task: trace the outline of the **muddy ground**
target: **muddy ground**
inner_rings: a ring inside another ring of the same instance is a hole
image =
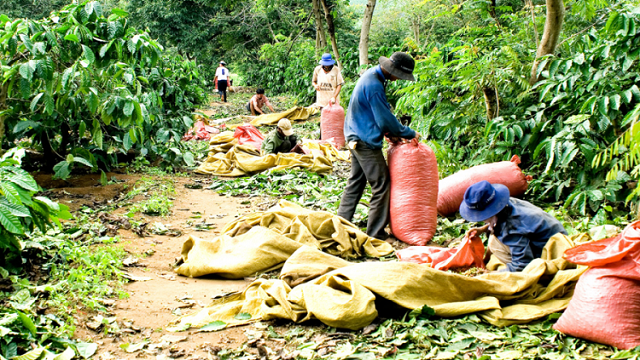
[[[212,348],[236,348],[248,340],[246,334],[264,329],[264,324],[226,329],[222,331],[203,333],[192,331],[173,333],[165,330],[178,314],[186,314],[206,306],[211,298],[219,294],[244,290],[251,280],[225,280],[217,278],[188,278],[175,273],[172,266],[180,255],[183,243],[191,236],[213,239],[226,223],[238,216],[253,211],[250,205],[242,204],[244,199],[222,196],[210,190],[184,187],[196,180],[198,185],[210,183],[210,177],[195,177],[189,178],[174,178],[176,192],[171,216],[164,217],[142,216],[148,223],[161,222],[170,228],[182,232],[181,236],[168,236],[152,235],[141,237],[130,230],[118,229],[120,241],[112,246],[121,246],[139,261],[133,266],[125,268],[131,276],[151,278],[146,281],[131,281],[123,288],[130,296],[125,299],[117,300],[110,307],[122,332],[111,333],[103,326],[95,329],[95,314],[78,308],[76,336],[79,340],[95,342],[100,345],[95,358],[104,359],[155,358],[160,355],[184,358],[208,359]],[[35,175],[36,179],[52,198],[76,211],[85,206],[94,207],[114,202],[125,192],[131,190],[136,182],[144,176],[109,173],[107,178],[117,180],[116,184],[99,186],[99,175],[89,175],[75,176],[67,181],[51,180],[50,175]],[[160,343],[164,335],[186,337],[187,339],[168,346],[160,351],[127,353],[119,346],[128,343],[134,344],[149,339],[151,343]],[[195,217],[214,224],[214,230],[196,231],[186,223]],[[126,208],[119,208],[113,214],[125,214]],[[283,331],[285,325],[277,331]]]

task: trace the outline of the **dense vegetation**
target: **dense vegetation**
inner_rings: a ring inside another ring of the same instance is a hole
[[[123,280],[117,263],[124,255],[121,247],[95,247],[116,242],[92,216],[96,211],[87,208],[71,222],[60,222],[71,217],[66,207],[46,198],[28,170],[43,169],[65,180],[74,172],[100,172],[102,185],[109,183],[105,172],[120,166],[137,172],[152,163],[163,168],[152,170],[157,174],[193,165],[206,155],[206,145],[188,145],[179,140],[193,122],[193,112],[206,102],[217,62],[225,59],[237,85],[266,88],[268,96],[287,94],[287,104],[312,104],[315,94],[309,80],[321,53],[330,51],[339,62],[346,80],[341,101],[345,108],[360,73],[395,51],[406,51],[416,59],[416,83],[398,82],[388,84],[388,97],[397,114],[412,115],[412,124],[436,151],[441,178],[469,166],[521,156],[525,172],[534,178],[525,197],[555,213],[572,233],[605,223],[624,225],[638,214],[640,165],[640,8],[637,0],[490,0],[384,0],[313,0],[309,2],[290,0],[87,0],[1,1],[0,7],[0,359],[21,355],[37,345],[30,358],[51,357],[69,347],[79,356],[91,357],[97,346],[69,340],[74,330],[73,313],[63,311],[77,305],[96,310],[103,308],[101,297],[126,296],[117,289]],[[559,336],[549,327],[554,317],[538,324],[501,330],[480,326],[473,318],[440,321],[438,328],[422,319],[415,330],[416,316],[407,321],[387,320],[374,334],[358,336],[353,343],[366,350],[390,330],[407,335],[401,342],[388,344],[407,353],[430,346],[421,332],[436,332],[444,339],[476,327],[493,339],[529,339],[532,347],[544,343],[551,359],[577,355],[584,349],[609,356],[610,350]],[[215,181],[210,189],[232,195],[287,198],[311,208],[335,211],[345,182],[344,174],[322,177],[312,173],[286,171],[231,181]],[[164,215],[172,208],[173,183],[145,179],[119,203],[100,208],[106,213],[126,202],[130,217],[137,213]],[[441,218],[437,240],[440,244],[460,235],[469,225]],[[563,22],[548,25],[549,4],[561,5]],[[483,359],[481,344],[466,342],[453,356],[472,348]],[[144,201],[131,204],[133,196],[153,189],[158,193]],[[367,214],[362,206],[354,221],[364,225]],[[615,358],[637,357],[637,351],[614,353]],[[545,41],[555,36],[556,43],[545,53]],[[44,269],[48,279],[37,278],[35,269]],[[374,5],[375,13],[367,20],[367,9]]]

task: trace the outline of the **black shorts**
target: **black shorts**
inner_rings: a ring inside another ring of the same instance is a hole
[[[218,91],[223,92],[225,92],[227,89],[227,80],[218,80]]]

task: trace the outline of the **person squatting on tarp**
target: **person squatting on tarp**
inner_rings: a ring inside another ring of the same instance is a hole
[[[382,142],[384,136],[397,137],[407,139],[420,138],[420,134],[408,127],[401,124],[391,111],[385,93],[387,81],[406,80],[415,81],[413,74],[415,62],[411,56],[402,52],[394,52],[390,58],[380,57],[379,65],[365,72],[358,81],[353,91],[345,120],[344,132],[351,155],[351,173],[338,210],[338,215],[349,221],[351,221],[368,181],[371,186],[372,192],[367,227],[367,235],[384,241],[388,237],[385,228],[389,222],[390,206],[390,179],[388,167],[382,152]]]
[[[288,119],[284,118],[279,121],[275,130],[270,133],[263,141],[261,145],[262,155],[294,152],[300,152],[302,151],[298,143],[296,135],[293,134],[293,129],[291,123]]]
[[[345,83],[339,68],[334,66],[335,62],[330,53],[323,54],[318,66],[314,69],[313,73],[312,84],[317,92],[316,102],[320,107],[324,107],[331,103],[332,104],[340,104],[340,100],[339,96],[342,87]]]
[[[265,104],[273,113],[274,110],[268,99],[264,94],[264,89],[258,88],[255,95],[251,98],[249,102],[247,103],[246,108],[254,117],[257,113],[262,115],[266,113],[261,109]]]
[[[217,85],[218,91],[220,95],[222,101],[227,102],[227,88],[229,80],[229,71],[226,67],[226,62],[220,60],[219,66],[216,70],[214,81]]]
[[[481,181],[472,185],[466,190],[463,201],[459,210],[462,217],[468,221],[473,222],[483,221],[486,225],[474,230],[478,233],[488,232],[495,236],[490,236],[485,262],[493,253],[501,263],[505,263],[507,268],[500,270],[512,272],[522,271],[532,260],[541,256],[543,247],[552,236],[559,233],[567,235],[567,232],[559,221],[548,213],[526,201],[511,197],[508,188],[501,184],[491,184],[487,181]]]

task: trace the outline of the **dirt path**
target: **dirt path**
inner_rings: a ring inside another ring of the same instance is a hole
[[[91,329],[94,313],[79,317],[75,337],[100,344],[95,359],[117,359],[155,356],[162,353],[174,357],[184,354],[185,358],[208,358],[207,347],[235,348],[246,341],[245,328],[234,328],[212,333],[199,333],[192,331],[173,333],[164,330],[179,314],[186,314],[206,306],[213,296],[223,293],[243,290],[250,282],[243,280],[224,280],[212,278],[188,278],[174,274],[172,265],[179,256],[184,242],[191,235],[206,239],[214,237],[220,233],[216,229],[204,232],[195,231],[187,225],[187,221],[205,221],[219,229],[236,217],[251,211],[250,205],[242,205],[237,198],[221,196],[210,190],[185,188],[185,184],[193,183],[191,178],[175,178],[176,195],[174,201],[173,214],[167,217],[143,217],[151,223],[160,221],[168,227],[181,230],[184,234],[177,237],[153,235],[142,238],[131,231],[120,229],[118,233],[121,246],[134,257],[140,256],[137,266],[127,268],[129,274],[152,279],[147,281],[132,281],[123,288],[129,294],[129,298],[116,301],[111,310],[122,332],[108,333],[101,327],[96,331]],[[124,182],[105,186],[96,186],[100,177],[92,175],[77,177],[67,182],[55,182],[42,175],[38,179],[42,186],[49,189],[60,202],[78,211],[83,205],[105,204],[127,189],[131,189],[141,175],[108,174],[109,180],[113,177]],[[143,342],[146,338],[152,343],[159,343],[164,335],[187,336],[186,340],[149,353],[141,351],[129,354],[120,348],[121,344]],[[126,209],[117,209],[114,214],[124,213]],[[197,220],[191,218],[202,216]]]

